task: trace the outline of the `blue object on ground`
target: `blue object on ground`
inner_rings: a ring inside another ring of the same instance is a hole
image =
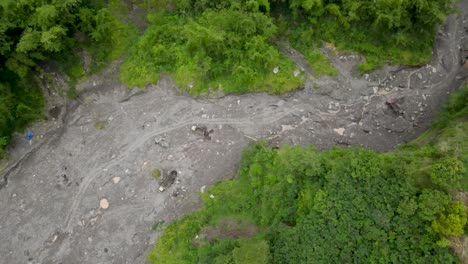
[[[32,131],[28,131],[26,134],[26,138],[27,140],[31,140],[33,137],[34,136]]]

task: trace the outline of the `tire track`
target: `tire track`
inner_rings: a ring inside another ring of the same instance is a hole
[[[216,118],[212,119],[196,118],[190,118],[170,126],[155,130],[139,138],[127,147],[127,149],[119,155],[120,157],[99,166],[93,169],[87,173],[88,176],[84,179],[80,185],[78,192],[73,199],[73,202],[67,214],[64,222],[65,232],[72,233],[72,229],[78,213],[81,201],[89,186],[104,169],[108,169],[122,162],[127,157],[129,153],[133,152],[139,148],[152,138],[156,136],[176,130],[190,125],[197,124],[226,125],[251,126],[253,125],[262,126],[275,122],[299,110],[297,109],[293,108],[285,111],[279,111],[271,113],[261,113],[261,115],[256,117],[234,118]]]

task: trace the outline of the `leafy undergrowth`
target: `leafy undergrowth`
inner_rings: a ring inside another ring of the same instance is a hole
[[[88,34],[80,36],[74,48],[62,52],[53,56],[52,61],[56,63],[58,68],[70,78],[70,84],[72,88],[81,80],[100,71],[107,65],[127,52],[138,37],[138,29],[128,21],[128,6],[123,0],[112,0],[106,5],[102,4],[97,6],[101,8],[98,12],[83,13],[82,16],[90,16],[92,21],[88,26],[82,26],[83,33]],[[89,65],[85,66],[89,69],[85,69],[84,60],[88,60]],[[99,30],[94,30],[95,26],[99,24]],[[88,56],[88,58],[80,58],[80,52],[82,56]]]
[[[150,14],[150,26],[131,51],[129,57],[122,66],[120,78],[126,85],[143,87],[147,84],[158,82],[161,71],[172,74],[178,85],[194,95],[220,90],[229,93],[238,93],[264,91],[275,94],[287,92],[300,87],[303,81],[298,75],[293,63],[284,57],[272,43],[281,39],[286,40],[306,58],[316,76],[329,75],[338,75],[337,71],[319,49],[326,41],[339,50],[359,52],[366,58],[357,68],[362,73],[369,72],[387,63],[415,66],[424,64],[430,59],[434,41],[435,26],[451,11],[452,0],[437,0],[430,2],[405,0],[395,1],[345,0],[338,1],[324,0],[317,1],[301,0],[270,1],[266,0],[219,0],[209,1],[163,0],[138,1]],[[278,74],[271,73],[277,66],[280,70]]]
[[[358,70],[362,72],[369,72],[387,63],[415,66],[424,64],[430,59],[434,41],[435,25],[442,22],[447,14],[453,11],[454,0],[415,1],[409,0],[390,1],[354,0],[342,0],[338,1],[326,0],[315,1],[301,0],[273,2],[270,4],[283,12],[288,22],[288,27],[291,35],[312,35],[316,45],[324,41],[331,43],[340,50],[346,50],[357,51],[366,57],[366,61],[358,66]],[[298,44],[310,44],[310,38],[300,38]],[[293,11],[289,13],[284,13],[288,8]]]
[[[278,94],[293,90],[300,86],[303,80],[300,76],[295,76],[296,69],[293,63],[280,53],[270,42],[276,31],[276,27],[273,23],[271,18],[261,13],[256,13],[233,10],[224,10],[218,11],[208,10],[193,19],[175,15],[160,15],[150,16],[150,25],[136,45],[131,51],[129,57],[121,67],[121,80],[129,86],[141,86],[158,81],[160,72],[164,71],[172,74],[177,84],[192,94],[197,95],[220,89],[226,93],[239,93],[263,91]],[[274,73],[276,67],[278,71]]]
[[[461,235],[466,231],[467,216],[465,206],[451,197],[453,191],[467,191],[468,123],[458,113],[467,107],[466,99],[462,106],[457,98],[468,90],[466,85],[449,103],[444,113],[449,112],[450,118],[445,114],[440,115],[446,122],[436,128],[438,135],[422,146],[417,141],[391,152],[381,154],[360,148],[335,148],[320,153],[312,147],[307,148],[286,146],[279,150],[273,149],[262,143],[254,145],[245,150],[237,179],[221,182],[202,195],[204,206],[197,211],[169,225],[148,256],[150,263],[230,263],[242,264],[277,263],[351,263],[355,262],[408,263],[457,263],[457,258],[451,254],[449,237]],[[254,236],[236,238],[223,235],[208,238],[203,234],[208,226],[220,226],[222,222],[232,218],[241,219],[257,227]]]
[[[344,30],[334,19],[321,24],[317,34],[325,40],[334,44],[338,50],[343,50],[356,51],[365,56],[365,62],[358,65],[358,69],[361,73],[370,72],[386,64],[417,66],[423,65],[431,60],[434,40],[434,36],[433,31],[427,32],[428,31],[416,32],[411,31],[398,35],[390,34],[383,30],[369,28],[364,25]]]
[[[7,70],[1,71],[0,69],[0,74],[2,77],[6,77],[5,82],[0,82],[0,160],[4,154],[4,150],[8,144],[11,138],[11,134],[16,130],[22,130],[32,121],[44,118],[43,107],[44,109],[45,101],[41,89],[36,85],[34,80],[30,79],[21,79]]]
[[[289,40],[292,46],[303,54],[308,61],[317,76],[325,75],[329,75],[333,76],[337,74],[337,70],[332,66],[328,60],[319,50],[323,45],[324,42],[330,43],[333,48],[340,51],[356,52],[364,56],[364,62],[358,65],[358,71],[362,73],[370,72],[386,64],[417,66],[423,65],[429,61],[432,56],[432,52],[434,40],[434,35],[432,31],[408,32],[404,32],[396,36],[388,31],[374,28],[364,25],[358,25],[348,28],[344,28],[336,19],[322,18],[316,25],[312,27],[302,20],[281,17],[276,20],[278,24],[287,26],[280,26],[282,30],[282,36]]]
[[[317,77],[328,75],[329,76],[334,76],[338,75],[338,71],[333,66],[325,55],[319,49],[322,41],[318,39],[316,35],[312,34],[312,30],[309,30],[308,27],[304,28],[304,25],[297,24],[292,21],[287,22],[285,19],[280,18],[276,20],[276,23],[280,25],[281,34],[280,35],[288,40],[291,46],[302,54],[309,64],[312,70],[314,75]],[[287,25],[293,25],[292,27]]]

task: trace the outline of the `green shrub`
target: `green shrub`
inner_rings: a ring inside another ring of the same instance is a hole
[[[215,12],[207,9],[203,14],[193,19],[187,19],[177,16],[161,16],[150,17],[151,24],[130,53],[129,57],[122,66],[120,79],[129,86],[143,86],[151,82],[156,82],[159,78],[159,73],[163,71],[173,74],[177,84],[182,88],[195,95],[219,89],[227,93],[236,93],[262,91],[273,93],[282,93],[298,88],[303,81],[300,77],[294,77],[293,73],[295,69],[294,64],[280,54],[278,50],[269,43],[276,31],[272,19],[261,13],[249,13],[232,10],[223,10]],[[280,68],[277,74],[272,73],[275,67]]]
[[[309,21],[314,25],[316,34],[319,38],[336,44],[338,48],[354,50],[359,52],[366,56],[367,62],[359,67],[360,72],[367,72],[388,62],[415,66],[425,64],[430,58],[433,45],[435,25],[443,20],[446,15],[452,11],[451,6],[454,0],[437,0],[428,5],[428,1],[414,1],[408,0],[396,1],[345,0],[336,2],[327,0],[315,1],[297,0],[299,1],[290,1],[292,10],[301,10]]]
[[[152,170],[152,177],[157,181],[160,179],[161,175],[161,171],[158,169],[156,168]]]
[[[460,89],[459,91],[453,94],[445,105],[444,110],[439,113],[433,125],[434,128],[442,128],[446,127],[453,121],[460,118],[466,117],[468,114],[468,83],[465,83]]]
[[[454,202],[449,206],[447,207],[445,211],[440,214],[432,223],[432,227],[436,233],[440,233],[444,235],[460,235],[464,234],[464,228],[467,222],[467,218],[466,209],[464,205],[460,202]]]
[[[99,121],[95,122],[95,125],[94,125],[97,130],[102,130],[106,127],[107,123],[106,121]]]
[[[13,73],[7,70],[2,71],[0,68],[0,137],[2,140],[2,144],[0,144],[0,152],[2,152],[9,142],[12,134],[15,130],[22,130],[33,121],[44,118],[43,108],[45,104],[41,89],[37,86],[35,81],[30,78],[20,79]]]
[[[443,188],[450,189],[460,188],[460,182],[462,178],[465,171],[464,164],[459,160],[455,158],[448,158],[439,161],[432,166],[432,170],[430,176],[433,183]]]
[[[256,241],[254,240],[241,240],[238,247],[237,247],[232,251],[233,259],[235,264],[265,264],[269,263],[269,247],[267,242],[263,240]]]

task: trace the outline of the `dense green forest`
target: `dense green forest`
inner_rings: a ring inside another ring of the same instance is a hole
[[[25,1],[5,0],[0,0],[0,158],[4,147],[8,144],[12,132],[18,129],[22,129],[32,121],[44,118],[44,109],[45,103],[43,93],[39,87],[40,77],[47,82],[51,80],[41,66],[45,62],[50,63],[55,62],[62,71],[70,77],[71,84],[79,78],[85,75],[85,71],[77,55],[80,50],[86,50],[93,58],[92,69],[98,69],[121,54],[127,47],[129,33],[131,29],[120,21],[117,16],[123,5],[121,1],[111,0],[107,5],[101,0],[67,0],[55,1],[29,0]]]
[[[458,263],[457,257],[451,254],[451,238],[466,233],[467,215],[465,205],[453,198],[458,191],[468,191],[468,121],[468,84],[463,89],[453,96],[445,110],[436,121],[433,128],[414,142],[388,153],[378,153],[360,148],[335,148],[322,152],[310,147],[288,146],[275,150],[263,143],[256,144],[245,150],[237,178],[219,183],[202,195],[204,204],[201,209],[167,226],[149,256],[150,263],[223,263],[250,264],[273,263]]]

